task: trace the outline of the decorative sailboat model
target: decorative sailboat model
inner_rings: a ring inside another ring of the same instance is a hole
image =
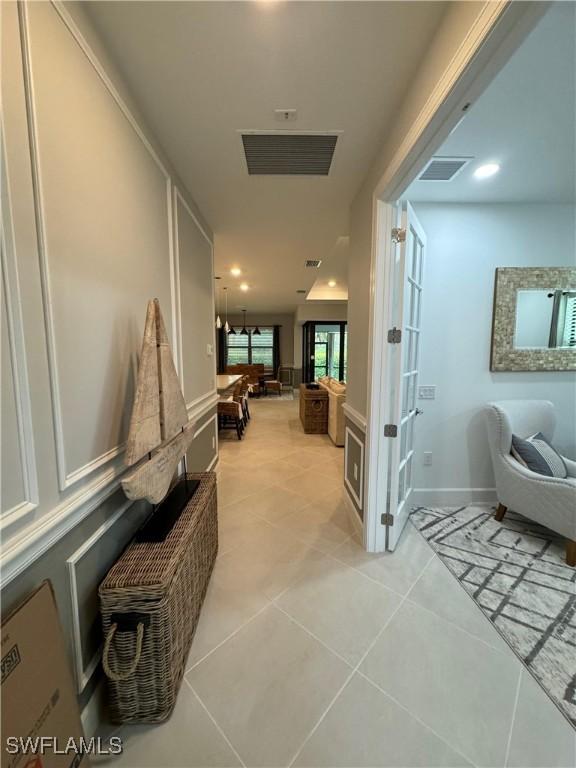
[[[170,489],[174,475],[194,436],[193,424],[188,421],[187,409],[174,363],[160,308],[158,298],[148,302],[142,349],[138,371],[137,389],[132,412],[125,456],[126,465],[135,467],[122,478],[122,486],[128,499],[146,499],[155,505],[163,500]]]

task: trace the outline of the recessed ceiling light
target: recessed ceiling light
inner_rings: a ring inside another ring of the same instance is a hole
[[[335,280],[331,280],[328,282],[328,286],[332,288],[336,286],[336,282]]]
[[[245,292],[249,290],[249,287],[247,283],[243,283],[240,285],[240,289]]]
[[[240,276],[242,273],[241,269],[238,267],[234,267],[230,269],[231,276],[232,275],[236,277]]]
[[[488,163],[478,167],[474,172],[474,177],[478,179],[485,179],[490,177],[498,173],[500,169],[500,165],[497,163]]]

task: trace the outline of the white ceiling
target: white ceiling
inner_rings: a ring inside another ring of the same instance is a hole
[[[287,311],[305,300],[295,293],[298,288],[310,289],[317,278],[326,281],[335,274],[341,289],[346,290],[346,268],[342,269],[342,240],[348,236],[348,207],[379,146],[447,4],[438,2],[95,2],[87,3],[88,11],[145,116],[214,231],[217,271],[231,288],[230,302],[263,311]],[[248,177],[238,130],[245,129],[269,130],[289,127],[299,131],[341,130],[329,177]],[[231,265],[240,265],[251,290],[245,295],[236,290],[239,280],[225,277]],[[297,108],[298,121],[283,126],[274,119],[274,109]],[[304,259],[323,258],[321,271],[304,269]]]
[[[451,182],[414,182],[404,196],[412,201],[445,202],[529,202],[570,203],[576,201],[576,4],[572,2],[555,2],[543,18],[439,150],[437,156],[471,156],[475,159]],[[473,178],[473,172],[480,164],[497,161],[502,167],[497,175],[482,181]]]

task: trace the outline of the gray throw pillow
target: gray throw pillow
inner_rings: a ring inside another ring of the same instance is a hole
[[[538,433],[526,439],[522,439],[513,434],[511,452],[515,459],[530,470],[537,473],[550,477],[567,478],[567,470],[562,458],[548,442],[545,438],[542,433]]]

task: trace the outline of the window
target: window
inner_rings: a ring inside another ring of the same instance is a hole
[[[263,364],[266,369],[274,370],[274,329],[270,327],[260,327],[260,335],[253,335],[253,327],[247,326],[248,335],[241,335],[238,330],[235,335],[226,335],[226,365],[243,364]]]

